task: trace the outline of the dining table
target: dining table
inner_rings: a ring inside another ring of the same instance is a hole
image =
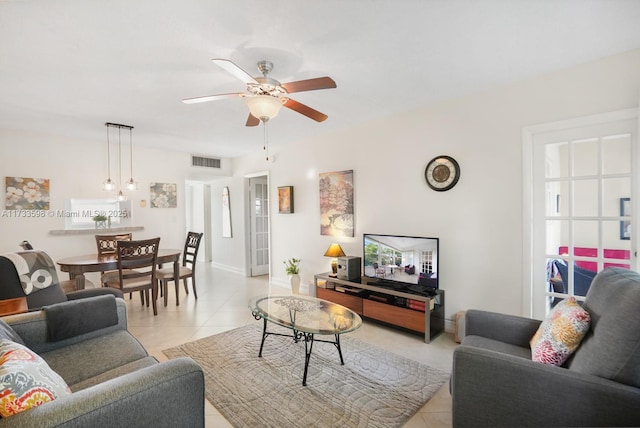
[[[80,290],[85,288],[85,273],[90,272],[102,272],[118,270],[118,261],[117,254],[102,254],[94,253],[60,259],[57,262],[62,272],[68,272],[70,279],[76,281],[76,290]],[[175,249],[158,249],[157,262],[160,266],[165,263],[173,263],[174,277],[175,283],[179,284],[179,260],[183,250]]]

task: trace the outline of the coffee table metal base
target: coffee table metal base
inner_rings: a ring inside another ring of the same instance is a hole
[[[295,344],[304,338],[305,348],[305,363],[302,383],[303,387],[307,385],[306,381],[307,379],[308,367],[313,347],[314,342],[321,342],[333,344],[337,349],[339,354],[341,365],[344,365],[344,362],[340,344],[340,335],[335,333],[335,341],[316,339],[314,334],[303,332],[293,329],[293,340]],[[262,357],[262,353],[265,340],[269,335],[276,335],[280,336],[291,337],[291,335],[267,331],[267,319],[254,312],[253,315],[256,320],[263,319],[263,330],[261,343],[258,357]]]

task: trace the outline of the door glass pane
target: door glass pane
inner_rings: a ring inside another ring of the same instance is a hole
[[[630,268],[631,240],[621,238],[627,234],[626,226],[628,222],[622,221],[603,221],[603,240],[604,244],[603,255],[605,259],[604,263],[604,267],[613,266],[617,266],[626,268]]]
[[[569,239],[569,222],[566,220],[548,220],[546,223],[546,253],[550,255],[562,256],[567,255]]]
[[[594,252],[587,253],[581,254],[585,256],[597,257],[598,239],[598,227],[599,221],[595,220],[590,221],[586,220],[579,220],[577,221],[573,221],[573,241],[576,248],[580,247],[587,248],[593,248]],[[579,254],[575,253],[577,257]]]
[[[631,173],[631,149],[630,134],[616,136],[606,137],[602,140],[603,145],[602,149],[603,155],[603,174],[610,174]]]
[[[590,139],[575,141],[573,143],[573,177],[588,176],[592,176],[598,174],[598,140],[594,138]]]
[[[568,183],[565,181],[546,182],[547,191],[546,206],[546,215],[551,217],[556,216],[569,216],[568,207]]]
[[[598,216],[598,180],[578,180],[573,183],[574,191],[573,193],[574,197],[573,215],[578,217],[591,216]]]
[[[625,177],[623,178],[611,178],[603,179],[603,216],[608,217],[616,217],[621,215],[621,199],[630,197],[631,188],[631,177]]]
[[[559,178],[568,176],[568,159],[567,155],[568,151],[568,143],[566,142],[547,144],[545,148],[546,163],[545,168],[545,174],[546,178]]]

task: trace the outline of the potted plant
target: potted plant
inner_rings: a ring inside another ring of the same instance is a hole
[[[106,228],[106,222],[108,218],[104,215],[99,214],[94,216],[93,215],[92,219],[95,223],[95,225],[96,229],[101,228]]]
[[[302,260],[295,258],[291,258],[283,262],[285,264],[285,268],[286,272],[289,276],[291,288],[293,294],[299,294],[300,276],[299,277],[300,270],[299,265]]]

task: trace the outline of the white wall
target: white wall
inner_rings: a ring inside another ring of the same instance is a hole
[[[302,258],[301,275],[304,283],[312,281],[314,273],[328,271],[330,260],[321,256],[332,242],[339,241],[348,256],[362,256],[362,233],[371,233],[440,237],[439,271],[440,285],[446,292],[446,315],[449,319],[458,310],[477,308],[515,314],[521,314],[523,294],[521,265],[529,262],[522,259],[522,130],[525,126],[623,109],[637,106],[640,81],[640,49],[631,52],[481,93],[432,107],[410,112],[331,135],[313,138],[273,150],[272,163],[267,162],[258,154],[234,160],[234,180],[248,173],[266,169],[270,170],[272,262],[273,281],[286,282],[282,261],[293,256]],[[356,237],[337,239],[319,235],[318,173],[354,169],[355,225]],[[423,176],[427,161],[438,155],[452,155],[461,165],[461,177],[456,187],[449,192],[434,192],[427,187]],[[295,214],[277,214],[277,186],[294,185]]]
[[[106,178],[106,142],[76,140],[60,136],[36,134],[20,131],[0,130],[0,177],[11,176],[45,178],[50,179],[50,210],[64,210],[64,200],[72,198],[106,198],[110,195],[102,190],[102,183]],[[185,237],[185,180],[192,171],[189,154],[136,147],[134,142],[134,177],[138,182],[138,190],[131,193],[134,226],[144,226],[144,231],[134,232],[134,238],[142,239],[160,236],[162,248],[183,248]],[[46,250],[55,261],[65,257],[96,252],[93,234],[65,236],[53,236],[48,232],[53,229],[64,229],[64,218],[15,218],[0,216],[0,254],[20,250],[19,243],[26,238],[37,248]],[[177,183],[178,187],[178,208],[150,208],[149,182]],[[98,279],[96,273],[87,277],[96,284]],[[117,179],[117,171],[111,170],[112,179]],[[142,199],[146,200],[146,207],[139,206]],[[129,179],[128,168],[125,175],[124,180]],[[63,274],[62,278],[66,279],[68,274]]]
[[[302,280],[309,284],[315,273],[329,270],[330,260],[322,256],[332,242],[339,241],[347,255],[362,256],[362,233],[432,236],[440,238],[439,284],[446,292],[447,318],[460,309],[477,308],[519,314],[522,306],[522,257],[522,127],[638,106],[640,50],[631,52],[375,122],[326,136],[312,138],[284,147],[272,147],[271,162],[265,162],[262,151],[232,161],[233,176],[212,181],[212,229],[214,265],[246,273],[247,224],[246,175],[262,171],[270,171],[272,272],[274,282],[287,282],[282,260],[295,256],[302,259]],[[63,209],[63,200],[72,197],[101,197],[105,144],[0,129],[0,176],[29,176],[51,178],[52,209]],[[185,226],[184,196],[180,191],[177,210],[140,208],[139,199],[148,199],[148,182],[174,182],[183,190],[185,180],[190,177],[189,154],[134,148],[134,158],[141,159],[133,169],[141,189],[134,199],[134,224],[145,226],[139,237],[161,236],[164,247],[182,248]],[[337,239],[319,235],[318,173],[354,169],[356,237]],[[53,237],[47,231],[62,227],[62,220],[0,219],[0,252],[15,251],[20,241],[28,239],[58,258],[94,251],[93,236]],[[445,154],[455,157],[461,166],[461,178],[454,190],[434,193],[424,182],[424,169],[431,158]],[[224,185],[230,188],[233,238],[221,238],[221,196]],[[277,186],[294,185],[295,214],[277,214]]]
[[[212,228],[212,265],[246,275],[248,271],[245,261],[245,218],[244,214],[246,205],[245,200],[246,191],[244,187],[244,179],[240,176],[229,178],[222,178],[211,182]],[[222,194],[224,187],[229,187],[232,238],[222,237]]]

